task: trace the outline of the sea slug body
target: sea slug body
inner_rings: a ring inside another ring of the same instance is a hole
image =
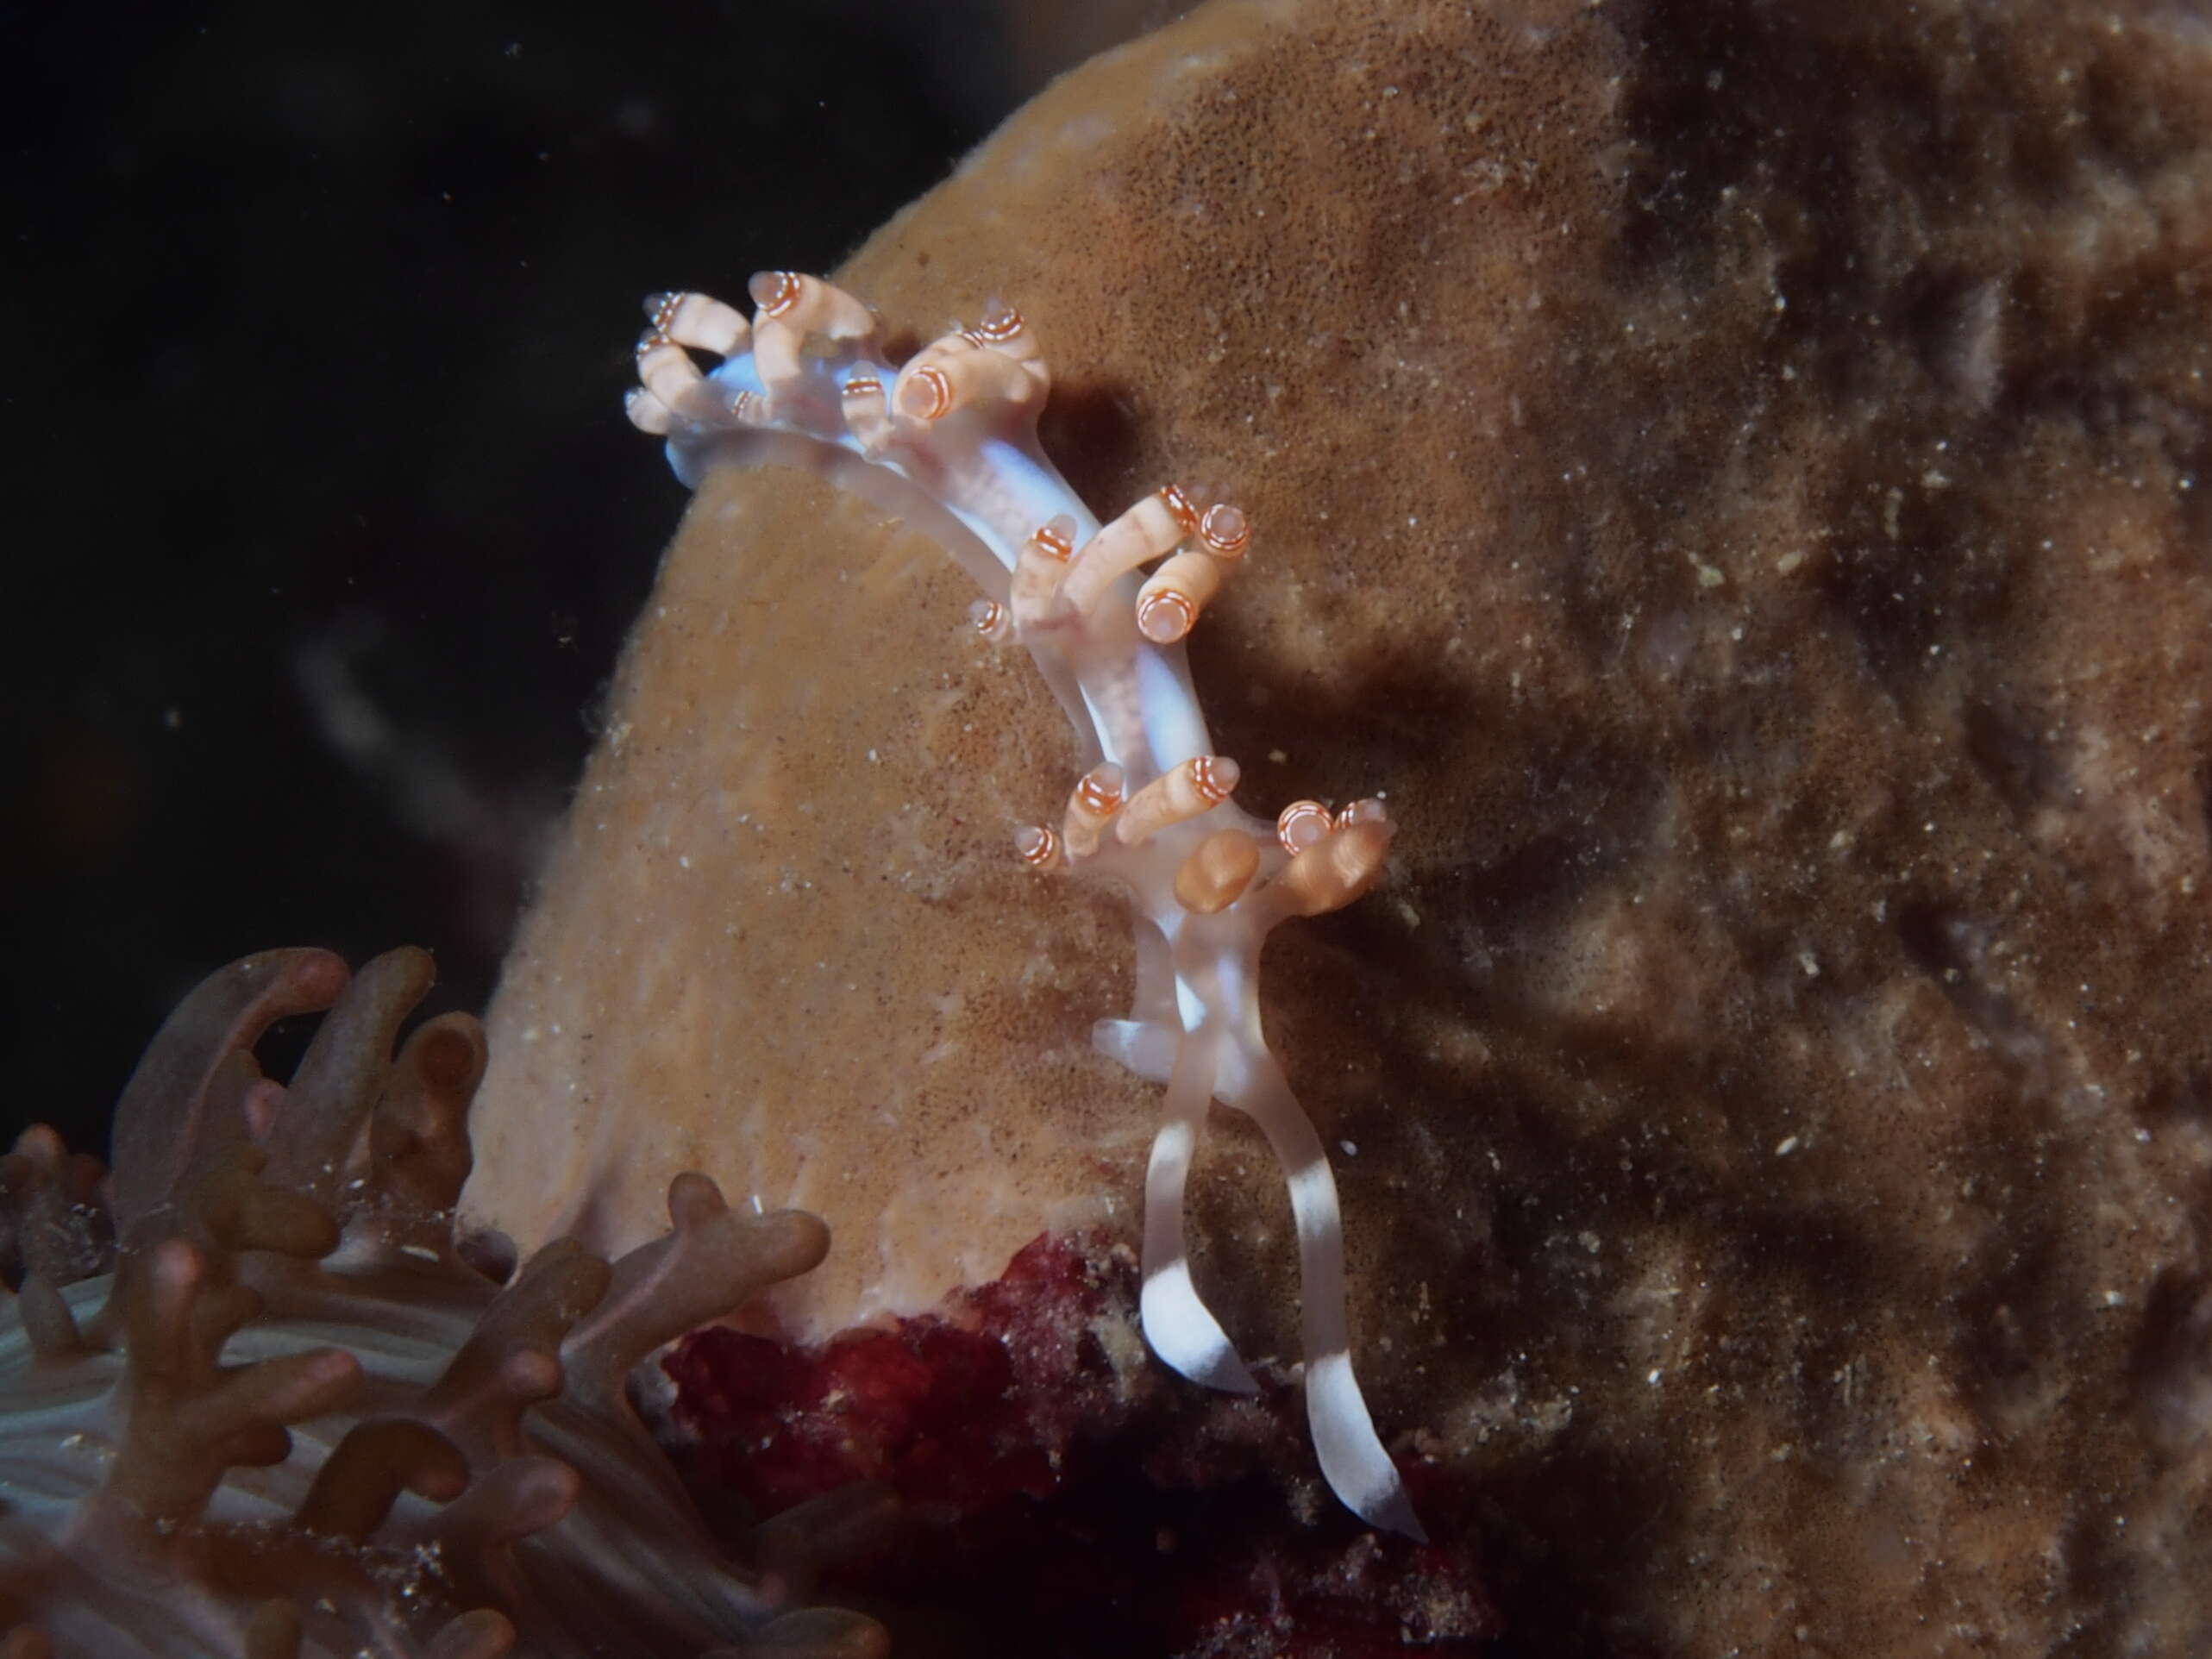
[[[1256,991],[1259,950],[1274,924],[1348,905],[1378,877],[1394,828],[1380,800],[1357,801],[1335,815],[1317,802],[1294,802],[1271,824],[1236,805],[1237,762],[1214,752],[1181,644],[1247,552],[1251,526],[1231,504],[1198,504],[1171,484],[1102,525],[1042,451],[1036,428],[1051,378],[1019,313],[994,302],[980,324],[928,344],[901,368],[883,356],[873,312],[820,279],[774,272],[753,278],[754,317],[695,292],[654,297],[628,413],[640,429],[666,437],[673,470],[690,486],[716,468],[769,461],[809,467],[900,516],[943,545],[983,591],[970,618],[987,639],[1020,642],[1070,716],[1083,767],[1059,824],[1021,828],[1014,851],[1040,870],[1111,878],[1128,892],[1137,948],[1134,1008],[1093,1027],[1093,1046],[1168,1090],[1146,1180],[1141,1310],[1145,1337],[1162,1361],[1194,1382],[1244,1393],[1257,1385],[1192,1282],[1183,1241],[1183,1192],[1208,1103],[1216,1099],[1255,1119],[1286,1173],[1300,1239],[1306,1396],[1322,1473],[1342,1501],[1372,1525],[1423,1537],[1401,1477],[1381,1443],[1350,1362],[1340,1205],[1322,1143],[1263,1039]],[[703,372],[692,351],[722,358]]]

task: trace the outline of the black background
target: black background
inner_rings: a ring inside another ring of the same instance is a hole
[[[755,268],[826,269],[949,166],[1050,72],[1096,42],[1096,15],[1056,27],[1049,9],[979,0],[798,0],[558,9],[484,3],[326,9],[248,1],[158,9],[0,7],[0,119],[4,129],[4,553],[13,647],[5,656],[0,873],[8,1127],[41,1118],[97,1150],[105,1112],[165,1011],[204,973],[242,953],[280,944],[323,943],[355,960],[403,941],[432,948],[442,967],[433,1007],[482,1007],[543,844],[580,769],[607,676],[685,498],[619,405],[649,290],[699,286],[736,298]]]

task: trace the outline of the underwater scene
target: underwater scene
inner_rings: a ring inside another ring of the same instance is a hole
[[[19,651],[7,676],[9,1114],[0,1180],[0,1659],[1062,1655],[1081,1659],[2212,1654],[2212,10],[2197,0],[805,0],[323,12],[213,4],[5,13]]]

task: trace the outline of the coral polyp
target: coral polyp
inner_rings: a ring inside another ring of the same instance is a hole
[[[450,1211],[472,1162],[465,1117],[486,1057],[479,1023],[458,1013],[423,1022],[393,1054],[398,1030],[432,982],[430,958],[411,948],[378,957],[354,976],[329,953],[303,948],[250,956],[212,975],[171,1016],[118,1105],[113,1177],[34,1128],[0,1164],[10,1302],[0,1322],[0,1645],[7,1657],[419,1659],[755,1654],[855,1659],[885,1651],[881,1629],[859,1614],[799,1607],[817,1552],[878,1501],[864,1488],[832,1495],[752,1531],[749,1562],[731,1561],[709,1534],[625,1397],[630,1371],[659,1345],[820,1261],[827,1230],[811,1215],[733,1213],[705,1177],[680,1177],[668,1195],[673,1231],[611,1263],[569,1241],[542,1248],[503,1285],[463,1255]],[[251,1049],[275,1019],[329,1010],[288,1086],[262,1076]]]
[[[1369,1523],[1419,1537],[1422,1531],[1351,1370],[1339,1200],[1323,1146],[1264,1039],[1256,992],[1259,951],[1277,923],[1348,905],[1377,880],[1394,830],[1380,798],[1355,801],[1338,813],[1300,801],[1278,823],[1252,817],[1231,798],[1242,776],[1234,759],[1214,753],[1181,643],[1247,554],[1252,527],[1231,503],[1200,504],[1170,484],[1101,524],[1043,452],[1036,426],[1052,380],[1034,334],[1018,311],[993,301],[977,326],[948,333],[896,367],[883,353],[874,312],[853,296],[813,277],[773,272],[752,279],[755,317],[696,292],[654,297],[629,410],[639,428],[663,435],[677,476],[694,486],[716,468],[766,460],[808,467],[897,513],[943,545],[984,592],[972,618],[987,638],[1020,643],[1071,718],[1081,769],[1057,822],[1017,829],[1013,849],[1034,868],[1105,880],[1127,893],[1136,936],[1135,1008],[1093,1029],[1096,1049],[1168,1089],[1147,1176],[1141,1303],[1144,1337],[1169,1366],[1206,1387],[1250,1393],[1256,1382],[1191,1280],[1182,1225],[1185,1186],[1209,1101],[1219,1099],[1255,1120],[1287,1175],[1300,1241],[1306,1393],[1320,1466],[1335,1493]],[[692,350],[723,360],[703,373]]]

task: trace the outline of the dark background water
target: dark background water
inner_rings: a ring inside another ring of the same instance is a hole
[[[146,1039],[197,978],[235,955],[282,943],[323,943],[356,959],[402,941],[431,947],[442,965],[436,1007],[481,1007],[547,837],[579,771],[607,675],[685,501],[656,451],[621,415],[644,292],[692,285],[735,297],[755,268],[826,269],[950,165],[1050,73],[1159,5],[999,5],[995,0],[804,0],[549,7],[490,3],[324,9],[246,0],[157,9],[0,6],[0,229],[5,229],[5,544],[13,642],[0,677],[0,895],[8,1129],[43,1118],[88,1149]]]

